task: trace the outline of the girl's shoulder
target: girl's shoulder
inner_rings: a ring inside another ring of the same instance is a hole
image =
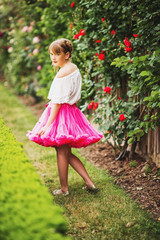
[[[66,67],[60,69],[58,73],[57,74],[57,78],[62,78],[67,76],[76,71],[78,68],[75,64],[72,63]]]

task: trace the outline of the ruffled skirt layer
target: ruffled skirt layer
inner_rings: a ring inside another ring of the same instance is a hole
[[[38,136],[38,132],[40,131],[43,126],[45,126],[50,115],[51,109],[51,100],[42,114],[39,120],[34,127],[32,131],[27,130],[29,131],[28,132],[26,136],[32,141],[43,146],[48,147],[62,146],[62,145],[66,144],[74,148],[77,148],[86,147],[91,144],[94,143],[98,142],[103,136],[103,134],[98,132],[89,122],[85,116],[81,111],[76,105],[77,104],[72,105],[66,104],[62,104],[60,109],[55,119],[52,124],[48,127],[44,134],[40,136]]]

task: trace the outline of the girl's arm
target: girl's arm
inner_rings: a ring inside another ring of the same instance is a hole
[[[38,135],[40,136],[44,134],[46,130],[52,123],[55,119],[60,109],[61,105],[62,104],[55,104],[53,103],[51,110],[51,112],[47,122],[45,126],[43,127],[42,128],[39,132]]]
[[[51,112],[47,122],[45,126],[46,127],[48,128],[52,123],[55,119],[60,109],[61,105],[62,104],[53,103],[51,110]]]

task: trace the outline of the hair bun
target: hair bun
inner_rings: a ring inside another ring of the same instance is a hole
[[[71,53],[72,51],[72,45],[70,41],[68,40],[65,41],[65,42],[67,46],[70,51]]]

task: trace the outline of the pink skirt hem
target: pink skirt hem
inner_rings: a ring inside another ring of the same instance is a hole
[[[34,127],[32,131],[28,130],[28,132],[26,136],[32,141],[40,145],[47,147],[53,147],[58,146],[58,147],[66,144],[74,148],[77,148],[86,147],[91,144],[98,142],[103,136],[103,134],[98,132],[89,122],[85,116],[81,111],[76,105],[77,104],[72,105],[66,104],[62,104],[58,114],[57,114],[56,118],[43,135],[39,136],[38,137],[38,133],[43,126],[45,126],[50,115],[51,109],[51,100],[42,114],[39,120]]]

